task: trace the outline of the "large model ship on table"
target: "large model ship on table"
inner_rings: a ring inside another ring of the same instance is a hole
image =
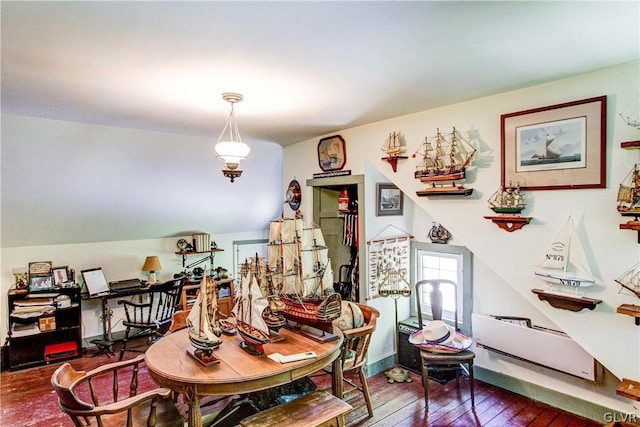
[[[191,344],[196,350],[188,352],[202,363],[206,365],[217,362],[217,358],[213,356],[212,351],[220,346],[222,341],[219,337],[222,332],[218,325],[218,309],[215,282],[205,272],[202,279],[198,296],[187,317],[188,336]]]
[[[425,190],[416,192],[418,196],[439,195],[470,195],[474,189],[464,188],[459,182],[465,181],[467,168],[470,164],[477,150],[454,128],[450,134],[442,134],[438,128],[435,137],[425,137],[425,141],[412,156],[422,158],[413,176],[424,183],[431,184]]]
[[[332,332],[332,321],[340,316],[341,308],[341,297],[333,289],[333,274],[327,248],[320,228],[315,225],[304,226],[302,217],[298,215],[293,218],[281,218],[270,222],[270,233],[268,247],[268,272],[274,280],[281,280],[282,288],[279,299],[283,306],[279,312],[288,320],[304,325],[308,325],[327,332]]]
[[[269,342],[269,329],[262,316],[263,311],[267,307],[268,303],[267,299],[263,297],[258,280],[258,275],[254,269],[248,267],[246,262],[241,268],[240,273],[240,280],[234,306],[232,311],[236,319],[236,329],[243,340],[240,345],[246,351],[251,354],[258,355],[263,353],[263,345]]]

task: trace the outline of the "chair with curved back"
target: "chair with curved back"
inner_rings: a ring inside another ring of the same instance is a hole
[[[127,342],[131,338],[130,334],[132,329],[140,330],[136,335],[149,334],[149,345],[153,340],[153,338],[161,336],[171,323],[173,314],[177,310],[180,300],[183,283],[183,277],[178,277],[160,284],[151,285],[150,291],[142,296],[147,298],[140,302],[125,300],[118,300],[118,304],[123,305],[125,310],[125,320],[122,322],[126,329],[122,347],[119,356],[119,360],[123,359],[124,354],[127,349]]]
[[[75,426],[89,425],[88,419],[95,417],[98,426],[111,425],[112,421],[103,419],[104,416],[127,412],[126,426],[130,427],[133,425],[133,419],[132,408],[149,402],[150,410],[147,420],[147,426],[155,426],[156,420],[156,407],[159,399],[169,399],[171,395],[171,390],[167,388],[158,388],[137,394],[139,364],[143,362],[145,355],[141,355],[136,358],[104,365],[88,372],[76,371],[70,364],[66,362],[56,369],[52,376],[51,381],[53,388],[57,394],[61,410],[70,416]],[[120,401],[118,392],[119,381],[130,371],[131,378],[127,396]],[[105,397],[104,393],[100,394],[107,382],[112,384],[112,393]],[[82,400],[78,395],[86,395],[90,396],[91,401]],[[100,404],[101,397],[110,402]],[[85,425],[80,419],[84,419]]]
[[[339,389],[337,396],[345,401],[345,396],[355,391],[360,391],[364,396],[364,402],[354,406],[349,412],[356,410],[366,405],[370,417],[374,416],[370,395],[364,370],[368,348],[370,343],[371,337],[376,328],[377,319],[380,314],[378,310],[372,307],[358,303],[351,302],[359,307],[363,314],[364,320],[364,324],[360,327],[346,330],[342,330],[344,339],[340,356],[343,382],[350,386],[345,389],[341,383],[338,387]],[[356,384],[350,379],[345,377],[346,375],[357,373],[359,378],[360,384]]]
[[[467,374],[469,379],[471,402],[472,410],[475,410],[474,389],[473,362],[476,354],[469,350],[465,350],[455,353],[439,353],[431,352],[421,349],[420,352],[421,360],[422,384],[424,389],[425,411],[428,411],[428,377],[429,367],[433,367],[436,370],[450,370],[454,369],[456,374],[456,385],[459,389],[459,379],[461,370]],[[433,320],[442,320],[443,304],[443,299],[441,286],[452,286],[455,297],[453,316],[455,330],[458,331],[457,298],[457,284],[451,280],[441,279],[431,279],[418,281],[415,286],[418,318],[418,321],[421,328],[425,326],[422,316],[421,303],[422,285],[431,285],[430,298],[431,308]],[[469,369],[464,369],[466,364]]]

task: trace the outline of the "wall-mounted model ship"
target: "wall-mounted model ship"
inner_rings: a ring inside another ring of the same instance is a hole
[[[638,243],[640,243],[640,168],[637,163],[620,184],[617,199],[617,211],[624,217],[634,217],[625,223],[620,225],[620,229],[629,229],[638,231]]]
[[[620,292],[633,295],[640,299],[640,261],[614,281],[620,286]],[[622,304],[617,309],[617,313],[633,316],[636,325],[640,325],[640,306],[631,304]]]
[[[465,180],[467,169],[472,160],[476,150],[454,127],[450,134],[442,134],[438,128],[435,137],[425,137],[425,140],[412,157],[422,157],[413,176],[418,180],[429,185],[425,190],[415,192],[419,196],[443,196],[458,195],[467,196],[472,193],[473,189],[463,187],[460,183]]]
[[[400,133],[392,132],[388,136],[383,145],[382,150],[385,154],[385,157],[382,157],[381,160],[386,161],[390,164],[392,168],[394,173],[397,171],[397,166],[398,160],[409,158],[404,155],[406,148],[405,140],[401,137]]]
[[[526,217],[518,215],[526,208],[526,195],[522,191],[518,185],[514,186],[510,183],[510,185],[499,189],[492,195],[488,201],[490,209],[495,212],[498,216],[485,216],[484,218],[489,219],[496,224],[500,228],[506,231],[510,232],[521,229],[525,225],[530,223],[532,217]]]

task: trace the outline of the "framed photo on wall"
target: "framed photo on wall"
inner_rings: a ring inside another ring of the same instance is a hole
[[[339,170],[343,169],[346,163],[346,151],[344,139],[339,135],[336,135],[324,138],[319,141],[317,149],[318,161],[321,170],[326,172],[329,171]]]
[[[507,114],[501,116],[502,161],[501,168],[501,186],[518,185],[525,190],[537,190],[602,188],[606,186],[605,174],[606,132],[606,96],[587,99]]]
[[[376,211],[378,216],[393,215],[403,215],[403,195],[402,191],[392,184],[377,183],[377,207]]]

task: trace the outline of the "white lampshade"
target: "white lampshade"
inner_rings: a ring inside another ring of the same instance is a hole
[[[232,169],[237,169],[239,162],[247,157],[250,152],[250,148],[246,143],[239,141],[219,141],[214,147],[216,154],[216,156],[223,159],[227,168]]]

